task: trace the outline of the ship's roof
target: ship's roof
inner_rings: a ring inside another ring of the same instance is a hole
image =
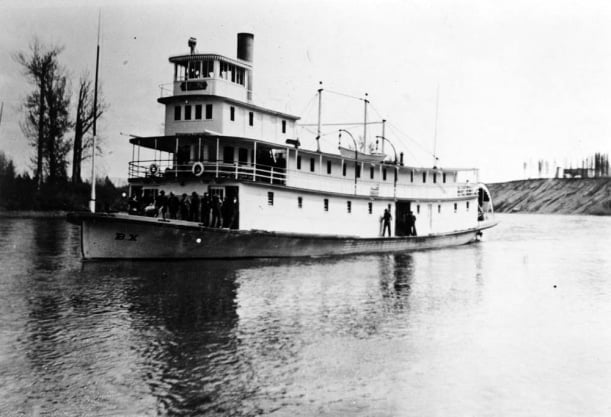
[[[207,94],[190,94],[186,95],[177,95],[158,98],[158,102],[162,104],[166,104],[178,101],[184,101],[187,97],[190,99],[203,99],[212,98],[234,104],[264,113],[295,121],[300,119],[300,117],[286,113],[273,110],[250,103],[223,96]]]
[[[241,60],[237,59],[233,59],[219,54],[209,53],[202,54],[198,53],[188,54],[172,56],[168,59],[172,63],[179,63],[191,61],[208,60],[215,60],[224,61],[248,69],[252,69],[252,64],[246,61]]]

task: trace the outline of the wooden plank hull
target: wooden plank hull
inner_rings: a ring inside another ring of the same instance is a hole
[[[352,236],[331,236],[272,232],[253,230],[234,230],[207,228],[195,223],[177,220],[165,221],[153,218],[115,214],[72,213],[67,217],[70,222],[81,226],[81,245],[83,259],[203,259],[228,258],[295,257],[310,257],[355,254],[411,251],[461,245],[476,241],[484,228],[492,227],[494,223],[489,223],[477,228],[449,233],[435,235],[412,237],[361,238]]]

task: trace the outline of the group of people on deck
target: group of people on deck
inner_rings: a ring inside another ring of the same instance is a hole
[[[139,200],[135,194],[129,199],[129,213],[143,215],[165,219],[175,219],[202,223],[205,227],[222,228],[237,228],[237,219],[239,210],[237,197],[223,199],[217,194],[210,195],[206,193],[200,197],[194,190],[189,197],[185,192],[179,197],[172,192],[168,195],[162,190],[153,198]]]
[[[405,235],[410,236],[417,236],[416,227],[416,217],[412,211],[409,211],[409,213],[404,213],[402,217],[403,217],[405,225]],[[392,216],[390,211],[391,209],[390,205],[384,210],[384,214],[381,216],[380,220],[383,225],[382,228],[382,237],[386,236],[386,231],[388,231],[388,236],[391,237],[391,224]]]

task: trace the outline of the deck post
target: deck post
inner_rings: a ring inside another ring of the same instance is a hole
[[[257,143],[255,140],[254,144],[254,148],[253,163],[253,181],[256,181],[256,174],[257,168],[256,164],[257,156]]]
[[[220,177],[219,176],[219,151],[220,141],[218,137],[217,136],[216,145],[216,178]]]
[[[178,176],[178,153],[179,143],[179,139],[180,138],[176,137],[175,152],[174,158],[175,160],[175,178],[179,177]]]

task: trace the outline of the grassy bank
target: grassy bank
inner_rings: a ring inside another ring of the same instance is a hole
[[[593,178],[589,179],[539,179],[523,180],[488,184],[493,200],[495,211],[500,212],[518,212],[541,213],[608,215],[611,215],[611,178]]]

